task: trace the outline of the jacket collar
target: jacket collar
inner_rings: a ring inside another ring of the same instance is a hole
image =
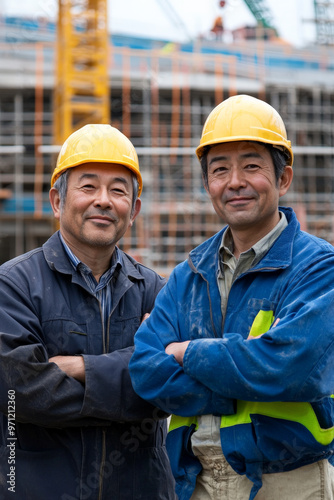
[[[43,246],[43,252],[47,263],[50,268],[51,269],[63,274],[67,274],[72,276],[72,281],[79,282],[82,284],[81,276],[73,267],[60,240],[59,231],[55,232]],[[144,279],[137,269],[136,262],[135,260],[123,252],[122,250],[118,249],[121,255],[122,264],[120,272],[131,280],[135,279],[140,280]]]
[[[288,225],[274,243],[267,253],[253,269],[260,269],[264,267],[284,268],[290,265],[292,258],[292,252],[294,239],[297,232],[300,228],[299,223],[293,210],[289,207],[279,207],[279,210],[285,213],[288,221]],[[223,229],[190,252],[188,259],[190,265],[194,272],[200,273],[205,279],[209,280],[216,276],[218,269],[218,254],[222,239],[223,234],[229,226],[225,226]]]

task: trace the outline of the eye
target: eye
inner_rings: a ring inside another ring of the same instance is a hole
[[[118,196],[125,196],[129,195],[129,187],[128,183],[124,182],[115,182],[110,185],[110,193],[115,195]]]
[[[227,167],[220,165],[221,166],[217,166],[211,170],[211,174],[215,174],[224,173],[228,170]]]
[[[247,164],[245,168],[249,170],[252,170],[260,168],[260,166],[256,164]]]
[[[85,184],[81,186],[81,188],[87,190],[91,190],[95,189],[95,186],[91,184]]]
[[[115,187],[111,190],[113,193],[120,194],[125,194],[125,192],[126,192],[124,188],[119,187]]]

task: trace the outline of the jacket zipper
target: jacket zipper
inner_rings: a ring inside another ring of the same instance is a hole
[[[106,431],[104,428],[102,431],[102,449],[101,462],[99,474],[99,493],[98,500],[102,500],[103,496],[103,468],[105,464],[106,456]],[[106,354],[108,351],[109,342],[110,338],[110,319],[112,315],[116,308],[115,304],[112,309],[108,318],[107,327],[107,336],[106,334],[104,324],[102,311],[100,301],[98,301],[99,305],[101,320],[102,324],[103,340],[103,354]]]
[[[99,491],[98,500],[102,500],[103,496],[103,469],[105,464],[106,452],[106,430],[102,428],[102,447],[101,460],[99,474]],[[101,305],[101,304],[99,300],[98,299],[101,320],[102,328],[102,335],[103,353],[104,355],[107,351],[105,333],[105,329]],[[110,316],[108,319],[108,331],[109,329],[109,324]]]
[[[198,273],[206,283],[207,287],[207,292],[209,301],[210,309],[210,318],[213,330],[213,332],[216,338],[218,338],[213,319],[212,306],[211,298],[209,288],[210,288],[209,281],[205,278],[204,277],[202,273],[197,270],[189,256],[188,261],[188,262],[190,266],[196,274]]]
[[[105,463],[106,453],[106,431],[104,428],[102,431],[102,452],[100,468],[99,475],[99,493],[98,500],[102,500],[103,486],[103,468]]]

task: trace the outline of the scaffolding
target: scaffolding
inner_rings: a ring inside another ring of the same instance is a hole
[[[238,93],[247,93],[265,100],[274,106],[283,117],[295,154],[293,186],[281,202],[295,209],[303,229],[334,243],[334,197],[333,193],[334,123],[334,85],[333,50],[329,47],[314,47],[302,50],[267,42],[263,40],[223,46],[213,42],[196,41],[191,47],[174,44],[119,36],[110,38],[108,66],[110,116],[107,121],[128,135],[136,147],[143,177],[142,211],[120,245],[139,260],[167,276],[176,264],[185,259],[189,251],[221,228],[222,224],[212,207],[202,183],[200,166],[195,154],[204,121],[214,106],[223,99]],[[52,153],[54,112],[54,42],[48,38],[44,41],[39,41],[9,43],[2,41],[0,45],[0,66],[7,68],[0,77],[0,262],[42,244],[53,231],[53,219],[48,200],[50,174],[54,166],[54,157]]]
[[[314,21],[316,28],[317,40],[317,44],[334,45],[334,0],[314,0],[314,10],[315,16]]]

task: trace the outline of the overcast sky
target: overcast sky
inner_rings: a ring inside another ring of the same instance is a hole
[[[223,15],[224,25],[227,31],[248,24],[255,24],[254,19],[243,0],[227,0],[224,8],[220,10],[218,0],[108,0],[108,7],[109,27],[112,32],[170,39],[183,42],[187,37],[194,38],[200,34],[205,36],[209,32],[214,20],[217,15]],[[273,17],[273,23],[278,29],[280,36],[292,44],[298,46],[306,45],[315,39],[315,32],[314,25],[308,21],[314,17],[313,0],[267,0],[267,5],[270,9]],[[13,15],[28,15],[32,17],[37,17],[41,16],[55,18],[57,11],[57,0],[0,0],[0,9],[2,14]],[[167,6],[172,5],[172,10]]]

